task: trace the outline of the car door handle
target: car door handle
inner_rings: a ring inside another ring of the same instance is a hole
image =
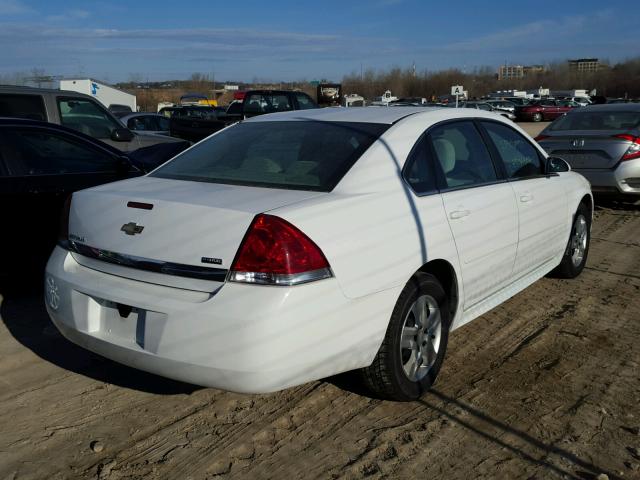
[[[525,203],[529,202],[533,200],[533,195],[528,193],[520,195],[520,201],[524,203]]]
[[[449,215],[451,219],[459,219],[468,216],[471,212],[468,210],[458,210],[454,211],[451,211]]]

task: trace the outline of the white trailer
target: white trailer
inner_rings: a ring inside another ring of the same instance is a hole
[[[132,113],[137,111],[136,96],[125,92],[105,84],[91,79],[68,79],[64,80],[60,80],[60,90],[74,91],[95,97],[99,101],[108,108],[114,105],[122,105],[131,108]]]

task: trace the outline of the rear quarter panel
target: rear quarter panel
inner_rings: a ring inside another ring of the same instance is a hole
[[[427,262],[436,259],[443,259],[451,263],[459,276],[457,252],[439,194],[418,197],[403,181],[401,171],[407,157],[418,138],[438,116],[431,114],[429,123],[416,119],[394,126],[361,157],[331,194],[275,211],[299,227],[317,243],[324,252],[345,295],[352,299],[395,287],[403,286],[415,272]]]

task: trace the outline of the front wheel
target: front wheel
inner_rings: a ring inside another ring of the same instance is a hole
[[[576,277],[581,273],[585,266],[589,249],[590,241],[591,216],[589,208],[583,203],[581,203],[574,217],[573,223],[569,240],[564,255],[560,264],[553,272],[557,277],[571,279]]]
[[[394,400],[407,401],[416,399],[434,383],[444,359],[448,338],[450,319],[447,297],[439,281],[430,274],[418,274],[409,281],[401,293],[393,312],[383,343],[371,366],[363,369],[364,380],[367,387],[380,397]]]

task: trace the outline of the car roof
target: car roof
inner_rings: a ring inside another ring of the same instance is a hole
[[[612,104],[604,104],[588,105],[579,109],[579,111],[613,111],[620,112],[624,111],[635,112],[640,112],[640,103],[614,103]]]
[[[372,106],[368,107],[353,107],[349,108],[339,107],[335,107],[314,109],[291,111],[253,117],[244,122],[287,121],[320,121],[343,122],[356,122],[386,124],[390,125],[408,116],[418,113],[432,112],[441,110],[447,107],[425,107],[421,106],[417,107],[405,106],[390,107],[380,106]]]
[[[0,85],[0,93],[25,94],[53,94],[57,95],[61,94],[66,95],[80,96],[84,97],[91,98],[90,96],[76,91],[56,89],[25,86],[7,85]]]
[[[121,117],[120,118],[121,120],[126,119],[142,116],[157,116],[161,117],[166,118],[164,115],[154,112],[134,112],[128,114]]]

